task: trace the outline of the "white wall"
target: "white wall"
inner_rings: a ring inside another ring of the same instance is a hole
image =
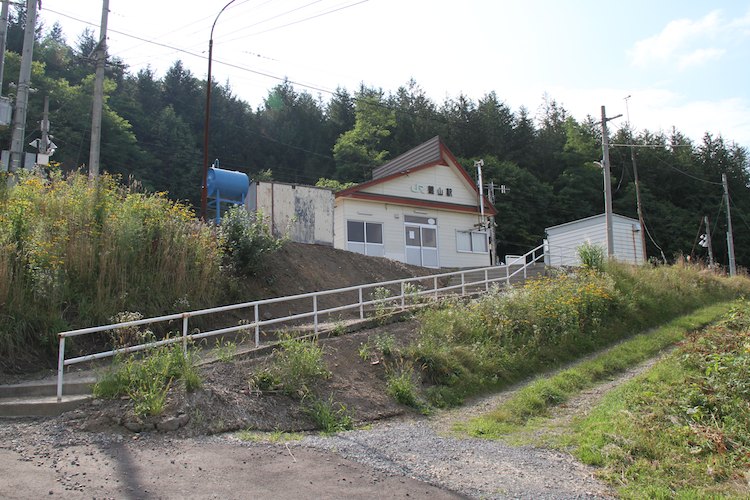
[[[453,168],[442,165],[438,165],[429,168],[425,168],[393,179],[388,181],[370,186],[361,190],[364,192],[400,197],[474,206],[479,204],[478,195],[471,184]],[[448,197],[445,189],[452,189],[452,196]],[[429,195],[428,186],[434,187],[434,193]]]
[[[547,238],[548,248],[545,260],[548,265],[558,266],[565,265],[575,266],[580,264],[576,248],[585,242],[602,247],[606,253],[606,225],[604,215],[600,215],[553,227],[547,229]],[[640,234],[640,223],[636,220],[614,214],[613,219],[614,256],[617,260],[634,264],[644,264],[644,254]]]
[[[347,198],[338,198],[336,211],[334,232],[336,248],[347,249],[346,222],[348,220],[383,223],[384,257],[406,263],[404,214],[437,219],[438,252],[439,266],[452,268],[481,267],[490,265],[489,253],[480,253],[458,252],[456,248],[456,230],[471,230],[480,217],[476,214],[420,208]]]
[[[333,245],[334,209],[333,191],[327,189],[274,182],[253,182],[250,186],[250,191],[247,198],[247,205],[249,210],[260,210],[274,235],[279,237],[288,235],[292,241],[303,243]]]

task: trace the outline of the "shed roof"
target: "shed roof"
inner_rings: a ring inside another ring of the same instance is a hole
[[[592,216],[576,220],[545,228],[545,232],[550,233],[550,231],[559,233],[568,229],[571,229],[575,226],[594,224],[599,223],[599,219],[604,224],[605,214],[598,214]],[[613,213],[613,220],[617,220],[621,222],[640,225],[639,220]]]

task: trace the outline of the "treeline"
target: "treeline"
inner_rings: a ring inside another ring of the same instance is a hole
[[[252,176],[311,185],[322,177],[358,182],[369,178],[372,168],[438,134],[471,172],[474,159],[485,159],[485,180],[508,187],[505,194],[497,192],[499,255],[527,250],[541,242],[545,227],[603,212],[602,173],[596,162],[601,159],[601,133],[593,118],[576,121],[561,104],[546,95],[536,113],[523,108],[513,111],[494,91],[475,100],[462,94],[439,103],[429,98],[415,81],[410,81],[393,92],[364,86],[352,91],[341,88],[331,95],[314,95],[281,81],[256,109],[236,96],[229,85],[213,82],[209,160],[219,159],[221,167],[245,172]],[[709,133],[697,144],[675,129],[669,133],[619,128],[611,138],[612,188],[616,213],[637,217],[630,143],[634,146],[649,237],[648,255],[672,259],[679,253],[705,259],[706,251],[697,244],[701,217],[710,215],[716,260],[727,264],[725,207],[722,203],[721,173],[728,174],[738,263],[750,264],[750,206],[747,150]],[[101,161],[104,170],[139,180],[149,190],[168,191],[171,197],[199,203],[203,153],[203,128],[206,84],[177,61],[161,78],[148,68],[131,74],[125,61],[110,58],[107,75]],[[69,171],[88,162],[94,65],[88,56],[97,43],[92,31],[83,32],[72,45],[67,42],[58,24],[49,29],[39,26],[35,50],[27,135],[31,141],[41,119],[43,96],[49,96],[51,129],[58,149],[53,158]],[[14,93],[9,83],[17,79],[23,35],[23,13],[15,12],[10,21],[3,93]],[[0,140],[9,145],[9,130],[1,130]]]

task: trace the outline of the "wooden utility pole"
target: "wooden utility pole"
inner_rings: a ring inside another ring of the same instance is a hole
[[[95,179],[99,176],[100,164],[101,124],[102,117],[103,101],[104,72],[107,54],[106,51],[106,38],[109,7],[109,0],[103,0],[102,13],[100,29],[100,38],[95,51],[96,66],[93,102],[89,167],[89,178]]]
[[[10,171],[14,172],[22,168],[25,142],[25,129],[31,73],[36,18],[37,14],[37,0],[27,0],[27,14],[21,63],[16,98],[16,104],[13,125],[10,154]]]
[[[603,158],[602,165],[604,176],[605,215],[607,250],[607,254],[610,259],[614,256],[613,216],[611,184],[610,174],[609,143],[607,125],[607,121],[615,119],[623,115],[616,116],[607,118],[606,113],[605,106],[601,105],[602,144]]]
[[[9,7],[9,0],[2,0],[2,6],[0,9],[0,96],[2,96],[2,85],[4,73],[4,67],[5,53],[7,41],[7,31]]]
[[[635,151],[635,147],[633,139],[632,129],[630,127],[628,100],[632,95],[629,95],[624,98],[626,106],[628,132],[630,137],[630,145],[631,159],[633,171],[636,194],[637,212],[641,229],[640,233],[644,263],[648,261],[646,246],[645,223],[643,216],[641,201],[639,178],[637,170]],[[637,262],[637,255],[636,257],[636,264]]]
[[[729,263],[729,268],[730,276],[736,276],[736,264],[735,257],[733,236],[731,214],[730,202],[727,178],[726,174],[722,174],[722,183],[724,191],[724,195],[727,211],[727,240]]]

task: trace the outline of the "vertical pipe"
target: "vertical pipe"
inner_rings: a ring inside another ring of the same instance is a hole
[[[259,320],[259,305],[256,303],[254,306],[255,328],[255,344],[256,348],[259,347],[259,333],[260,329]]]
[[[465,278],[465,273],[463,272],[461,272],[461,285],[462,295],[466,295]]]
[[[314,323],[314,332],[317,336],[318,330],[318,308],[317,295],[313,295],[313,301]]]
[[[405,284],[403,280],[400,285],[401,285],[401,308],[404,309],[405,307]]]
[[[57,403],[61,402],[62,399],[63,385],[65,350],[65,337],[61,336],[59,339],[58,371],[57,378]]]
[[[434,277],[433,280],[434,292],[434,296],[437,301],[438,296],[438,292],[437,277]]]
[[[485,290],[488,291],[489,291],[489,278],[488,271],[486,268],[484,273],[485,275]]]
[[[359,287],[358,291],[359,305],[360,320],[364,320],[364,314],[363,295],[363,291],[362,287]]]
[[[186,358],[187,356],[187,344],[188,322],[188,315],[183,315],[182,342],[183,354]]]

